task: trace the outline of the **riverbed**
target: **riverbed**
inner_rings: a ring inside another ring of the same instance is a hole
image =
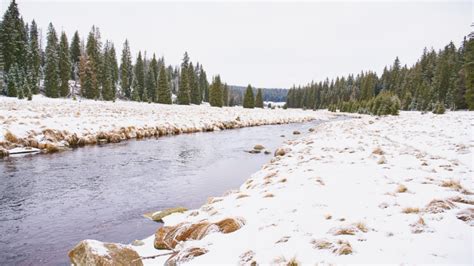
[[[322,121],[315,120],[311,122],[253,127],[215,132],[189,134],[87,147],[54,154],[32,155],[0,159],[0,264],[5,265],[17,264],[22,265],[44,264],[53,265],[68,265],[67,251],[82,239],[94,239],[109,242],[126,243],[152,235],[160,225],[143,217],[144,213],[170,207],[183,206],[187,208],[198,208],[211,196],[221,195],[228,190],[237,188],[264,164],[271,159],[273,155],[246,153],[256,144],[263,144],[271,153],[286,140],[293,138],[292,132],[297,129],[303,134]]]

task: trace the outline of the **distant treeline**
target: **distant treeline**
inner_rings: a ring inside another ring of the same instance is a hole
[[[291,108],[325,109],[364,113],[379,114],[397,113],[398,109],[409,110],[432,111],[436,109],[440,110],[445,107],[452,110],[465,109],[474,110],[474,36],[471,32],[469,39],[465,37],[458,49],[452,42],[437,52],[425,48],[419,60],[413,66],[402,65],[397,57],[391,66],[385,67],[381,76],[372,71],[362,72],[356,75],[343,76],[331,80],[327,79],[319,82],[312,82],[304,86],[293,87],[288,91],[287,106]]]
[[[286,102],[288,91],[288,89],[274,88],[262,88],[263,101],[274,102]],[[232,97],[234,102],[236,105],[240,105],[243,103],[244,95],[244,94],[247,89],[247,87],[241,86],[229,85],[230,91],[230,97]],[[257,89],[253,87],[253,92],[255,96],[257,93]]]

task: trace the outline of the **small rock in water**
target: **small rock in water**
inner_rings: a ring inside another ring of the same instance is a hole
[[[248,151],[247,150],[248,153],[255,154],[261,153],[261,150],[254,150],[256,149]]]
[[[131,244],[131,245],[136,246],[143,246],[145,243],[141,240],[134,240]]]
[[[297,130],[293,131],[294,136],[295,135],[297,135],[301,134],[300,131],[295,131]]]
[[[256,150],[263,150],[264,148],[264,146],[260,144],[256,144],[258,145],[255,145],[253,149]]]
[[[265,149],[264,154],[269,155],[267,154],[271,154],[271,151],[267,150],[266,151]]]

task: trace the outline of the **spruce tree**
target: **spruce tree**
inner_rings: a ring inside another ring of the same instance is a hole
[[[36,22],[33,20],[31,24],[29,36],[29,54],[28,58],[29,62],[29,74],[31,93],[34,94],[39,94],[39,83],[41,75],[41,53],[39,45],[39,36]]]
[[[103,76],[101,82],[102,88],[101,92],[103,100],[110,101],[115,100],[114,87],[114,73],[111,52],[112,44],[108,41],[105,42],[102,58],[102,68],[101,72]]]
[[[72,69],[71,65],[68,40],[65,32],[62,32],[60,40],[59,49],[59,65],[58,63],[59,71],[59,77],[60,81],[59,94],[62,97],[67,97],[69,93],[69,81]]]
[[[255,100],[255,107],[257,108],[261,108],[265,107],[263,105],[263,99],[262,90],[260,89],[258,89],[257,94]]]
[[[243,105],[244,108],[254,108],[255,104],[254,93],[253,95],[253,90],[250,84],[249,84],[247,88],[244,96]]]
[[[179,81],[179,86],[177,100],[179,105],[189,105],[190,103],[190,98],[189,75],[188,69],[189,65],[189,57],[187,53],[188,52],[185,52],[181,66],[180,76]]]
[[[154,53],[152,59],[150,62],[148,72],[153,75],[153,80],[150,80],[148,86],[149,84],[149,88],[147,89],[149,97],[151,101],[156,102],[158,101],[158,91],[157,93],[158,85],[157,87],[160,68],[155,54]],[[147,79],[148,81],[148,76]]]
[[[10,68],[10,71],[8,72],[7,79],[7,91],[6,95],[10,97],[17,97],[18,95],[18,90],[20,90],[18,82],[19,76],[19,69],[18,64],[14,63]]]
[[[156,94],[157,87],[155,75],[153,69],[150,67],[149,66],[146,76],[146,84],[145,84],[147,95],[146,94],[147,99],[151,102],[155,102],[157,101],[155,92]]]
[[[81,87],[81,95],[86,98],[92,99],[96,97],[97,79],[95,70],[94,69],[92,61],[88,58],[87,52],[80,56],[79,69],[79,76]]]
[[[206,72],[203,69],[202,65],[200,66],[199,77],[199,89],[203,98],[203,101],[208,102],[209,102],[209,84],[207,80]]]
[[[95,81],[90,83],[94,85],[90,93],[86,94],[88,98],[94,99],[98,99],[100,96],[100,92],[99,87],[103,80],[103,76],[101,72],[101,66],[102,62],[101,53],[101,49],[100,34],[99,29],[93,26],[88,36],[86,46],[86,51],[88,60],[90,64],[91,71],[95,72],[94,73]]]
[[[469,110],[474,110],[474,36],[468,40],[466,44],[464,58],[464,64],[463,68],[465,79],[466,91],[465,96],[465,100]]]
[[[140,51],[137,58],[134,70],[134,74],[135,84],[134,89],[138,95],[138,98],[133,99],[134,97],[131,98],[134,100],[143,101],[144,98],[148,98],[144,96],[145,84],[145,69],[144,62],[142,58],[141,51]]]
[[[166,104],[170,104],[172,103],[171,92],[170,87],[168,82],[166,70],[164,64],[160,66],[160,68],[158,84],[158,90],[157,94],[158,100],[157,98],[158,103]]]
[[[229,87],[226,82],[223,86],[222,91],[222,96],[223,106],[229,106]]]
[[[47,97],[57,98],[59,95],[60,78],[59,75],[59,57],[58,40],[54,26],[50,22],[48,29],[46,50],[45,57],[44,84],[45,89],[45,93]]]
[[[199,103],[200,105],[202,100],[201,95],[199,88],[199,84],[198,77],[196,74],[195,70],[192,63],[190,63],[188,70],[190,93],[191,103],[199,105]]]
[[[110,43],[110,49],[108,55],[109,65],[111,73],[109,74],[111,75],[112,91],[113,98],[114,100],[117,94],[117,87],[119,76],[119,70],[116,53],[115,48],[113,43]]]
[[[15,0],[13,0],[4,14],[1,25],[0,32],[0,41],[2,44],[2,49],[4,64],[4,71],[8,73],[12,65],[16,63],[21,70],[26,70],[27,44],[27,34],[23,20],[20,18],[20,14]]]
[[[78,79],[77,74],[79,67],[79,63],[81,54],[80,39],[78,31],[76,31],[73,36],[70,47],[70,60],[72,65],[71,78],[73,80],[77,81]]]
[[[214,77],[212,82],[209,88],[209,102],[211,106],[220,107],[222,107],[223,103],[222,90],[222,85],[221,80],[219,75],[218,75]]]
[[[126,98],[130,99],[131,97],[131,89],[133,78],[133,68],[131,55],[130,48],[128,42],[128,40],[125,40],[123,47],[121,59],[120,70],[120,85],[122,92]]]

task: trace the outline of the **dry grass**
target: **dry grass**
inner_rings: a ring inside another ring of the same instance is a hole
[[[343,227],[341,228],[336,228],[332,230],[331,230],[333,235],[337,236],[338,235],[355,235],[356,231],[356,229],[351,227]]]
[[[12,133],[9,131],[7,131],[4,136],[5,140],[7,140],[7,141],[12,143],[16,143],[18,142],[18,138]]]
[[[268,194],[264,195],[264,198],[272,198],[275,196],[271,193],[266,193]]]
[[[282,183],[288,182],[287,181],[287,179],[285,178],[282,179],[278,181]]]
[[[290,259],[286,264],[286,266],[298,266],[299,264],[299,263],[296,258],[297,257],[294,257]]]
[[[408,191],[407,187],[402,184],[401,184],[397,187],[396,192],[397,193],[404,193]]]
[[[348,241],[338,240],[337,245],[338,243],[339,247],[333,250],[333,254],[334,253],[338,255],[348,255],[353,253],[353,251],[352,247]]]
[[[462,186],[460,183],[460,181],[451,179],[448,180],[443,180],[441,186],[443,187],[447,187],[452,189],[458,191],[464,188]]]
[[[246,194],[240,194],[235,198],[238,199],[245,198],[246,197],[250,197]]]
[[[328,240],[326,239],[315,239],[311,241],[311,245],[312,244],[314,248],[319,249],[332,249],[334,246],[334,244]]]
[[[324,216],[326,220],[328,220],[332,219],[332,215],[330,214],[325,214]]]
[[[408,208],[404,208],[402,211],[402,213],[408,214],[419,213],[420,209],[419,211],[419,208],[407,207]]]
[[[471,205],[474,205],[474,200],[471,199],[466,197],[456,196],[454,197],[449,198],[450,201],[460,203]]]
[[[358,222],[354,224],[358,230],[360,230],[362,232],[367,233],[368,231],[368,229],[366,225],[364,225],[366,224],[362,222]]]
[[[448,200],[441,200],[435,199],[428,203],[427,205],[424,209],[423,211],[429,213],[434,213],[432,214],[440,213],[444,212],[444,211],[452,209],[457,207],[450,201]]]
[[[385,154],[383,150],[379,147],[375,148],[372,152],[372,154],[383,155]]]

